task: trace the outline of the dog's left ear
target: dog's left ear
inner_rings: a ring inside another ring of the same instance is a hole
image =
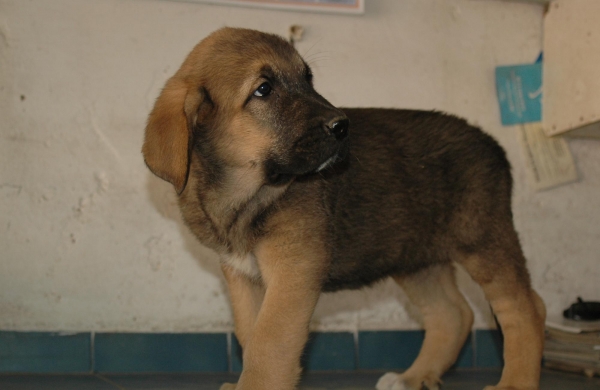
[[[149,116],[145,132],[145,138],[142,151],[146,165],[157,176],[173,184],[179,195],[184,189],[188,179],[193,126],[203,97],[198,88],[190,88],[185,81],[180,78],[174,77],[169,79],[157,100]]]

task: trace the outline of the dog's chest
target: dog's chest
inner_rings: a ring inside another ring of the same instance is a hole
[[[248,254],[246,255],[222,255],[221,261],[226,265],[232,268],[246,276],[252,279],[259,279],[261,275],[256,258],[253,254]]]

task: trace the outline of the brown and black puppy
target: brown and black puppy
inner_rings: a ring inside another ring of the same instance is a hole
[[[223,28],[199,43],[165,86],[148,119],[143,154],[150,171],[174,185],[185,222],[201,242],[219,253],[230,292],[235,320],[235,332],[243,348],[244,370],[237,385],[224,385],[222,389],[267,390],[294,390],[300,377],[300,357],[308,335],[308,325],[321,292],[367,286],[391,276],[422,311],[426,335],[422,349],[413,365],[403,374],[386,373],[377,384],[378,390],[438,389],[441,375],[453,364],[471,329],[474,315],[456,286],[453,263],[462,264],[484,291],[504,332],[504,370],[499,384],[488,389],[538,389],[545,313],[544,304],[530,286],[530,279],[512,219],[510,166],[501,147],[490,137],[456,117],[434,112],[373,109],[338,109],[313,90],[311,69],[290,44],[276,36],[250,30]]]

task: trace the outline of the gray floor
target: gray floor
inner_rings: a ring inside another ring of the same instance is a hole
[[[0,390],[80,390],[136,390],[140,389],[157,390],[218,390],[221,383],[235,381],[236,376],[224,374],[197,374],[165,375],[154,374],[150,375],[81,375],[77,376],[59,375],[0,375]],[[382,373],[378,372],[353,373],[312,373],[303,378],[301,390],[372,390],[377,380]],[[444,377],[444,390],[482,390],[485,385],[496,383],[500,375],[500,370],[473,369],[452,371]],[[577,389],[586,390],[600,390],[600,378],[589,379],[582,376],[568,374],[551,371],[543,371],[541,390],[566,390]]]

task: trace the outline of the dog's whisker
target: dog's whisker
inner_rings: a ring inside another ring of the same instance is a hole
[[[302,56],[303,57],[304,57],[308,56],[310,52],[315,46],[321,42],[323,38],[318,38]]]
[[[330,54],[335,52],[333,51],[319,51],[303,57],[303,58],[308,59],[315,57],[314,56],[326,54],[324,55],[332,55]]]
[[[354,157],[359,164],[360,165],[362,166],[363,165],[359,158],[355,155],[352,155],[352,157]]]
[[[320,62],[326,61],[330,61],[331,59],[332,58],[325,57],[321,57],[319,58],[311,59],[311,60],[307,62],[309,66],[313,66]]]
[[[313,55],[306,57],[305,56],[305,61],[309,62],[308,63],[312,62],[315,58],[331,58],[330,52],[317,52],[319,53],[314,53]]]

